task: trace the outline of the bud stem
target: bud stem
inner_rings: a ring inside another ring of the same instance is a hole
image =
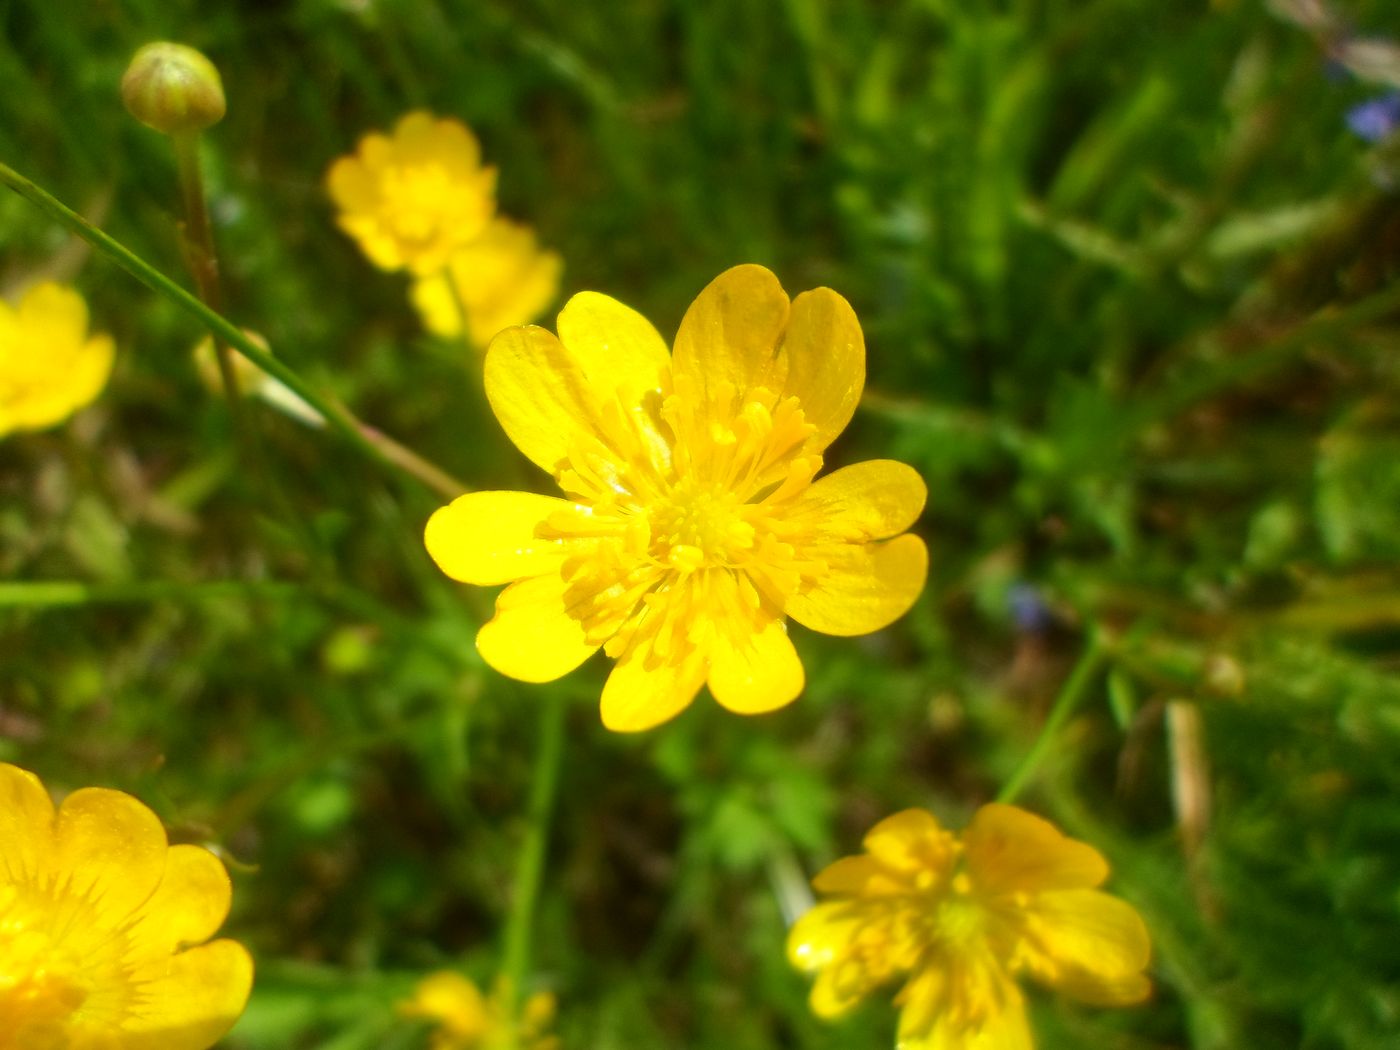
[[[211,310],[223,314],[224,307],[218,260],[208,214],[199,153],[199,132],[177,132],[170,136],[174,148],[178,177],[185,215],[181,230],[182,249],[200,298]],[[215,333],[213,339],[218,365],[235,431],[241,435],[244,431],[239,391],[228,344]]]

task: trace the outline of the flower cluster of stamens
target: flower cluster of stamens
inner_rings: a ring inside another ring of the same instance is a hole
[[[697,411],[691,399],[658,395],[629,410],[622,396],[603,406],[595,435],[582,438],[555,476],[575,504],[549,517],[540,535],[562,543],[571,552],[563,567],[569,611],[582,623],[591,643],[606,644],[610,655],[621,655],[641,633],[652,639],[658,655],[703,649],[716,622],[759,625],[781,614],[784,599],[806,579],[815,579],[825,566],[802,554],[803,537],[785,517],[781,508],[804,492],[821,465],[820,455],[803,453],[804,444],[813,432],[795,398],[780,399],[762,389],[752,391],[724,425]]]
[[[450,203],[454,193],[460,192],[440,164],[424,164],[397,166],[385,172],[381,190],[388,206],[386,212],[396,234],[406,242],[427,242],[436,235],[444,214],[450,212]]]
[[[93,970],[118,963],[125,939],[119,934],[102,942],[95,954],[78,950],[71,935],[89,932],[92,908],[82,899],[57,893],[52,900],[38,900],[39,892],[9,884],[0,888],[0,1050],[55,1050],[68,1045],[64,1034],[68,1020],[88,1003]]]

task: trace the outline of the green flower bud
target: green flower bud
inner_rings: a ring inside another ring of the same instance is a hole
[[[121,87],[123,100],[129,112],[147,126],[171,135],[200,131],[218,122],[225,114],[226,104],[220,75],[214,65],[198,50],[184,45],[167,42],[146,44],[136,52],[123,77]]]

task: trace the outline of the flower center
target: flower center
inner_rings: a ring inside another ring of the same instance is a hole
[[[716,488],[682,485],[672,492],[670,499],[660,503],[649,511],[651,554],[656,560],[682,572],[691,572],[706,568],[730,566],[752,547],[755,539],[755,527],[742,517],[740,501],[734,494]]]
[[[938,911],[935,923],[937,938],[952,952],[963,953],[986,936],[986,915],[984,909],[971,897],[954,893],[944,901]]]
[[[66,1021],[84,1004],[88,994],[83,980],[84,960],[44,929],[21,903],[15,886],[0,887],[0,1048],[47,1050],[67,1046]]]
[[[438,164],[395,167],[386,173],[382,189],[391,223],[397,235],[405,240],[420,241],[429,238],[437,229],[444,214],[448,213],[453,187],[446,171]]]

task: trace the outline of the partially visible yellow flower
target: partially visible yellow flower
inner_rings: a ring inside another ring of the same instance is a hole
[[[82,297],[74,290],[48,281],[30,288],[15,308],[0,301],[0,437],[14,430],[40,429],[57,424],[95,399],[105,385],[113,364],[114,344],[107,334],[88,335],[88,309]]]
[[[1032,1040],[1016,976],[1023,974],[1081,1001],[1105,1006],[1136,1004],[1148,995],[1149,936],[1141,918],[1128,903],[1096,889],[1108,876],[1108,864],[1094,848],[1067,837],[1048,822],[1012,805],[983,805],[961,838],[943,829],[929,812],[912,808],[879,822],[864,838],[865,854],[839,859],[816,876],[812,885],[828,897],[795,923],[788,940],[788,957],[797,968],[818,974],[810,999],[813,1010],[823,1017],[839,1017],[880,984],[903,978],[895,1003],[902,1008],[898,1033],[899,1050],[1030,1050]]]
[[[504,984],[499,984],[490,999],[485,998],[471,980],[454,971],[439,971],[424,978],[416,987],[412,998],[400,1004],[399,1009],[403,1016],[428,1020],[435,1024],[430,1044],[431,1050],[557,1050],[558,1040],[548,1033],[555,1011],[554,997],[546,993],[536,993],[525,1003],[519,1021],[512,1021],[503,1003],[506,997]]]
[[[531,322],[556,296],[563,262],[557,253],[540,249],[533,229],[498,217],[477,240],[456,251],[443,272],[419,278],[412,287],[412,300],[429,331],[442,337],[456,337],[462,332],[462,313],[465,308],[469,338],[474,345],[484,349],[494,335],[506,328]]]
[[[600,647],[617,661],[600,698],[604,725],[621,732],[646,729],[679,714],[706,683],[720,704],[744,715],[773,710],[792,701],[804,688],[804,670],[787,632],[786,616],[824,633],[851,637],[882,628],[907,611],[924,586],[928,555],[922,539],[905,532],[922,511],[927,490],[914,469],[888,459],[857,463],[814,482],[825,450],[851,419],[864,386],[864,341],[855,313],[840,295],[824,287],[790,299],[769,270],[746,264],[720,274],[696,299],[681,322],[673,353],[644,317],[606,295],[584,292],[571,298],[558,318],[559,338],[538,327],[510,328],[493,339],[484,360],[485,392],[498,419],[519,450],[554,477],[567,498],[503,491],[467,494],[432,516],[424,537],[430,554],[450,577],[479,586],[510,583],[475,641],[486,662],[505,675],[531,682],[550,681],[574,669]]]
[[[327,188],[340,211],[337,220],[342,229],[357,241],[371,262],[385,270],[408,269],[419,275],[439,272],[457,249],[482,235],[495,213],[496,170],[482,166],[477,138],[461,122],[415,110],[400,119],[390,137],[377,132],[362,137],[355,154],[337,159],[327,173]]]
[[[211,394],[222,394],[224,390],[223,378],[213,337],[205,335],[195,346],[191,354],[199,380]],[[270,377],[254,362],[235,351],[230,351],[229,358],[235,386],[240,394],[245,396],[256,395],[261,387]],[[243,329],[243,334],[261,349],[270,353],[270,348],[265,338],[253,330]]]
[[[135,798],[117,791],[91,787],[71,793],[57,810],[37,777],[12,765],[0,764],[0,1050],[205,1050],[218,1040],[242,1013],[252,985],[252,961],[242,946],[228,939],[205,943],[224,922],[232,890],[223,864],[208,850],[188,845],[169,846],[160,820]]]

